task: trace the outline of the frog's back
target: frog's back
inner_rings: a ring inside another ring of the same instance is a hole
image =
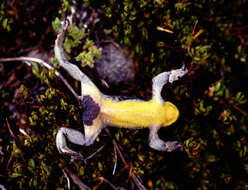
[[[163,121],[164,121],[165,113],[164,105],[162,104],[158,104],[155,100],[145,101],[128,100],[124,101],[116,102],[106,99],[105,101],[104,99],[104,105],[102,110],[101,111],[106,119],[106,123],[110,125],[116,126],[129,127],[147,127],[156,125],[158,126],[162,125]]]

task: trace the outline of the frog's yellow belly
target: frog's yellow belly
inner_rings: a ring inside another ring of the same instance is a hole
[[[157,104],[155,100],[141,102],[137,101],[127,100],[128,101],[115,102],[108,100],[104,100],[104,105],[102,106],[101,113],[104,115],[105,121],[108,125],[118,126],[125,127],[139,127],[160,126],[165,122],[165,115],[166,115],[165,111],[164,104]]]

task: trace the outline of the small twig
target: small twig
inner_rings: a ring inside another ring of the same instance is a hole
[[[100,181],[97,185],[93,187],[93,190],[95,190],[99,188],[102,184],[104,182],[109,185],[115,190],[119,190],[123,188],[119,188],[115,186],[109,181],[103,177],[100,177],[98,178]]]
[[[45,67],[49,70],[53,69],[53,67],[44,61],[40,59],[31,57],[17,57],[13,58],[0,58],[0,62],[7,62],[18,61],[22,61],[35,62]],[[80,99],[78,95],[73,89],[71,86],[63,76],[55,69],[55,75],[61,79],[62,81],[66,86],[72,93],[77,100],[78,102]],[[30,66],[29,63],[28,66]]]
[[[117,173],[115,177],[119,177],[122,172],[128,168],[129,168],[129,167],[128,163],[127,165],[123,165],[125,166]],[[129,173],[130,173],[130,172],[129,171]],[[129,177],[128,178],[129,180]]]
[[[237,106],[235,105],[233,105],[234,108],[246,117],[248,117],[248,113],[247,113],[243,110]]]
[[[103,179],[101,178],[99,178],[100,182],[92,188],[94,189],[92,190],[97,190],[102,184],[103,183]]]
[[[86,162],[87,160],[92,158],[93,157],[104,148],[104,145],[102,146],[96,151],[85,159]]]
[[[191,34],[193,36],[195,32],[196,27],[198,23],[198,20],[196,20]]]
[[[192,37],[195,39],[199,37],[199,35],[203,33],[204,31],[205,30],[201,29]]]
[[[9,123],[7,117],[6,119],[6,123],[11,135],[15,140],[15,144],[16,144],[18,140],[16,136],[14,134]],[[12,152],[6,166],[6,170],[8,170],[8,168],[12,160],[14,155],[14,151],[12,151]],[[22,159],[25,163],[25,160],[22,153],[20,153],[21,160]]]
[[[6,123],[8,128],[11,135],[15,140],[17,143],[17,139],[15,135],[12,130],[7,118],[6,119]]]
[[[21,133],[26,137],[30,139],[31,139],[31,138],[27,132],[22,128],[19,128],[19,132]]]
[[[129,166],[128,165],[121,151],[120,150],[119,146],[118,145],[114,139],[112,141],[114,145],[115,146],[118,153],[122,161],[125,166]],[[131,177],[133,181],[139,190],[144,190],[146,189],[143,185],[137,178],[136,176],[132,174]],[[108,134],[110,137],[111,135],[108,129],[106,127],[105,130]]]
[[[166,32],[171,34],[175,33],[173,31],[159,26],[158,25],[156,29],[160,31]]]
[[[90,188],[83,183],[78,176],[74,174],[67,169],[64,169],[65,172],[69,175],[73,182],[77,185],[80,190],[90,190]]]
[[[121,189],[115,186],[109,181],[105,178],[104,177],[100,177],[98,178],[104,180],[102,181],[109,185],[115,190],[118,190]]]
[[[7,171],[10,164],[13,158],[14,154],[13,150],[8,161],[6,165],[5,170]]]
[[[203,31],[205,30],[201,29],[195,34],[195,32],[198,22],[198,20],[196,20],[196,21],[193,28],[191,35],[191,37],[192,35],[194,40],[199,37],[199,35],[203,33]]]
[[[0,147],[0,157],[1,155],[0,166],[3,162],[4,158],[4,153],[2,151],[2,147]]]
[[[132,175],[132,170],[133,168],[132,163],[128,163],[129,167],[129,175],[127,181],[129,180]]]
[[[93,9],[93,10],[88,21],[87,25],[90,25],[93,21],[94,17],[96,13],[95,9]]]
[[[63,168],[62,171],[67,181],[68,187],[69,190],[70,190],[70,180],[68,175]]]
[[[118,160],[117,153],[115,145],[114,147],[115,161],[114,167],[113,170],[112,175],[114,175],[116,170],[117,164],[117,158]]]

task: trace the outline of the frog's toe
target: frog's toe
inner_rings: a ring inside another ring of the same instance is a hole
[[[165,149],[167,152],[171,152],[182,147],[182,145],[177,141],[167,141],[166,143],[165,141],[164,147],[165,145]]]

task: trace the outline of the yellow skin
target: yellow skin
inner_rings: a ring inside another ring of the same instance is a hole
[[[179,116],[179,112],[176,106],[169,102],[165,102],[164,104],[159,104],[155,98],[149,101],[124,101],[116,102],[106,99],[103,102],[101,113],[103,116],[105,124],[106,123],[109,125],[125,127],[130,128],[148,127],[153,126],[163,126],[165,127],[175,122]]]
[[[176,121],[179,116],[179,112],[176,106],[170,102],[165,102],[161,96],[162,87],[167,83],[171,83],[188,72],[184,67],[179,69],[161,73],[153,78],[152,94],[152,98],[150,101],[146,101],[135,99],[120,101],[116,100],[110,96],[105,95],[101,93],[92,81],[75,65],[65,60],[63,49],[63,42],[65,33],[68,26],[67,22],[63,23],[63,28],[62,32],[58,34],[54,47],[55,55],[60,65],[75,79],[81,82],[81,98],[84,109],[86,110],[83,115],[84,129],[84,135],[79,131],[69,128],[62,127],[58,132],[56,138],[56,143],[59,153],[71,155],[73,159],[83,159],[82,155],[68,148],[66,143],[66,139],[73,143],[86,146],[91,145],[104,127],[109,126],[130,128],[135,129],[147,127],[150,129],[149,140],[149,144],[151,148],[161,151],[172,151],[182,146],[176,141],[169,141],[165,142],[158,137],[158,131],[160,127],[167,127]]]

